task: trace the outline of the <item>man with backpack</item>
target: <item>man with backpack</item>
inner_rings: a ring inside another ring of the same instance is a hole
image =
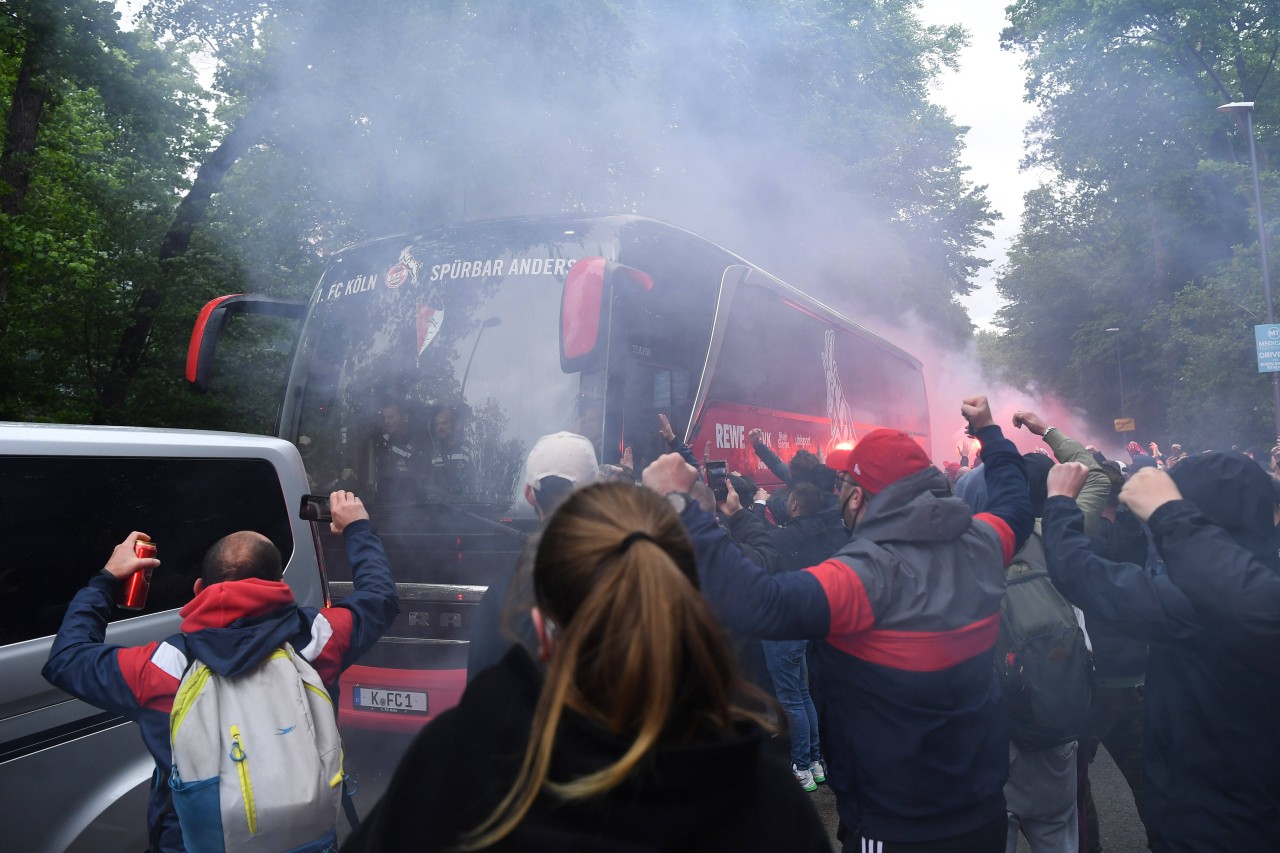
[[[1004,789],[1009,824],[1005,853],[1016,852],[1019,832],[1026,837],[1032,853],[1077,853],[1080,837],[1078,805],[1077,752],[1085,731],[1092,692],[1092,666],[1086,637],[1075,610],[1054,586],[1048,571],[1040,527],[1052,461],[1044,452],[1024,455],[1035,527],[1032,534],[1006,570],[1006,593],[1001,605],[1001,621],[994,662],[1001,684],[1010,737],[1010,773]],[[1090,452],[1080,443],[1049,426],[1034,412],[1018,411],[1012,424],[1044,439],[1059,461],[1082,463],[1090,470],[1080,496],[1086,528],[1092,532],[1105,504],[1111,483]]]
[[[203,719],[200,684],[188,687],[188,676],[199,676],[211,682],[230,681],[278,662],[282,653],[289,667],[285,674],[304,700],[322,689],[334,692],[340,673],[376,642],[398,613],[398,598],[386,556],[359,498],[339,490],[330,496],[333,532],[343,533],[353,574],[354,592],[333,608],[299,607],[284,580],[281,553],[267,537],[252,531],[238,531],[220,539],[206,552],[193,599],[181,609],[182,631],[161,642],[123,648],[103,642],[117,587],[133,573],[159,566],[159,559],[135,557],[135,542],[146,535],[134,531],[114,549],[104,568],[73,598],[42,673],[50,683],[91,704],[136,721],[156,764],[148,815],[151,853],[180,853],[200,849],[185,819],[181,826],[171,792],[171,726]],[[266,751],[240,741],[233,731],[239,753],[240,787],[252,830],[254,796],[265,806],[287,788],[265,771],[253,788],[250,767],[259,766]],[[328,729],[333,721],[317,717],[299,725],[281,724],[273,733],[284,738],[309,738],[298,749],[316,751],[318,738],[309,729]],[[219,807],[216,784],[208,783],[204,789],[212,792],[211,811],[226,814],[228,802],[225,792]],[[312,669],[324,688],[304,684],[312,679],[298,675]],[[337,776],[323,781],[329,788],[341,787],[340,764]],[[260,725],[258,720],[245,719],[246,730]]]

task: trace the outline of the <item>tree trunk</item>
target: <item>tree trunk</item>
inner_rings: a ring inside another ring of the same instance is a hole
[[[40,124],[47,100],[47,90],[39,78],[42,49],[38,39],[26,41],[12,99],[0,162],[0,213],[14,217],[23,213]],[[0,303],[6,302],[12,282],[11,266],[3,262],[0,266]]]
[[[189,246],[193,232],[205,215],[211,198],[220,188],[222,180],[233,165],[250,147],[260,141],[262,133],[274,111],[274,100],[268,99],[256,103],[229,132],[201,166],[190,190],[177,207],[173,221],[161,244],[159,259],[161,263],[184,254]],[[123,406],[131,383],[141,367],[148,348],[156,310],[164,301],[164,292],[147,285],[139,293],[134,308],[132,321],[122,334],[111,369],[101,387],[93,421],[107,424]]]

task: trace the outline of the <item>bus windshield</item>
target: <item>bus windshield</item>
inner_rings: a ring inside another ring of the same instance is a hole
[[[604,250],[584,239],[539,242],[518,234],[505,245],[474,238],[461,245],[444,237],[390,240],[342,254],[329,268],[316,292],[301,336],[290,386],[295,394],[291,435],[302,451],[314,491],[325,493],[336,487],[356,490],[381,517],[417,515],[410,508],[445,504],[492,517],[532,513],[518,494],[525,453],[539,435],[566,429],[589,433],[578,407],[579,379],[560,370],[558,340],[560,295],[566,274],[576,257]]]

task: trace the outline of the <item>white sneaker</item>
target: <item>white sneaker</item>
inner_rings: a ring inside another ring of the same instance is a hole
[[[816,791],[817,785],[812,774],[808,768],[802,769],[794,764],[792,766],[793,774],[805,791],[810,792]]]
[[[815,783],[821,784],[826,782],[825,764],[820,758],[810,765],[809,770]]]

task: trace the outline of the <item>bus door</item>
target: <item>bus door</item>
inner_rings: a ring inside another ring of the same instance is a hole
[[[718,302],[727,302],[746,267],[732,267],[721,275],[717,290],[713,290],[712,281],[696,281],[697,274],[673,275],[674,281],[659,281],[656,291],[617,290],[612,305],[610,354],[607,384],[606,436],[603,462],[614,462],[630,449],[633,469],[638,475],[653,460],[671,449],[660,437],[660,414],[666,416],[680,441],[684,440],[695,409],[695,397],[709,357],[713,358],[717,345],[716,322],[707,323],[708,313],[689,309],[691,300],[663,298],[673,290],[689,295],[699,292],[718,295]]]
[[[681,425],[687,423],[692,407],[695,377],[688,364],[680,365],[665,358],[651,338],[645,342],[636,341],[628,344],[628,350],[621,376],[620,393],[614,395],[621,405],[621,425],[618,444],[623,450],[630,449],[635,473],[640,474],[646,465],[671,449],[660,437],[660,414],[666,416],[679,437],[683,439]]]

